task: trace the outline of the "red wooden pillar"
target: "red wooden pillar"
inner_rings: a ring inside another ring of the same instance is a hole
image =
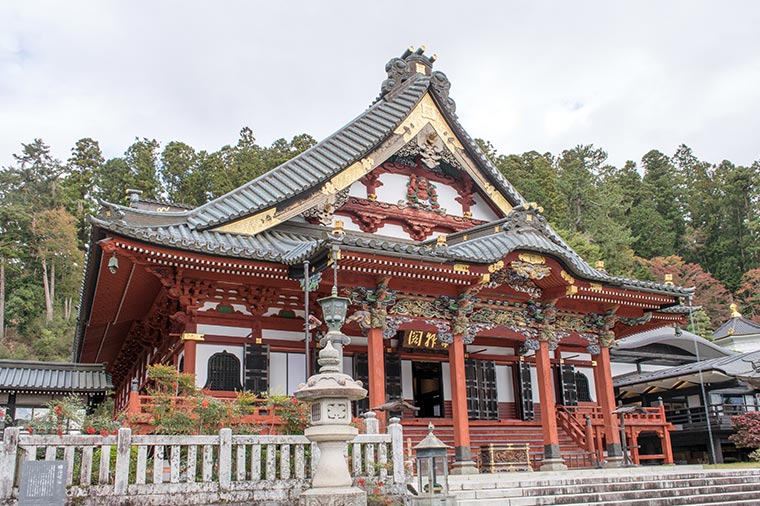
[[[616,408],[615,404],[610,362],[609,348],[605,346],[601,346],[599,354],[595,356],[596,363],[596,367],[594,371],[597,395],[597,402],[599,403],[603,418],[605,434],[608,466],[613,466],[620,463],[622,459],[622,449],[620,439],[618,417],[612,413]]]
[[[662,432],[660,435],[662,450],[664,457],[664,464],[674,464],[673,452],[672,451],[672,445],[668,425],[666,425],[662,428]],[[659,404],[660,418],[664,424],[666,422],[665,408],[661,400]]]
[[[196,333],[197,329],[197,323],[192,319],[185,325],[185,331],[181,336],[183,344],[184,356],[184,365],[183,372],[187,374],[192,374],[195,378],[197,365],[196,364],[197,358],[196,351],[197,342],[202,341],[204,336]]]
[[[368,370],[369,406],[371,410],[374,407],[382,405],[386,402],[385,384],[384,349],[382,328],[371,328],[368,333]],[[381,434],[385,425],[386,411],[382,411],[377,413]]]
[[[455,448],[455,462],[452,467],[451,474],[474,474],[478,472],[471,455],[469,426],[469,419],[467,406],[465,360],[465,352],[462,335],[453,335],[453,342],[448,346],[449,357],[453,420]]]
[[[540,346],[536,353],[536,363],[538,382],[541,421],[543,430],[544,448],[544,457],[541,470],[562,470],[567,469],[561,457],[557,424],[555,396],[553,388],[553,380],[549,350],[549,342],[540,340]]]

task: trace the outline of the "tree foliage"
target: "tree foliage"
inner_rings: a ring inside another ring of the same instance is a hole
[[[672,156],[653,150],[644,154],[639,162],[630,161],[618,168],[608,163],[606,151],[592,145],[579,145],[556,154],[531,151],[520,154],[501,154],[488,141],[476,141],[507,179],[529,200],[543,205],[545,216],[573,248],[592,264],[602,259],[609,274],[661,281],[666,273],[673,274],[675,283],[698,288],[692,303],[704,307],[704,313],[695,312],[701,334],[707,335],[728,317],[728,303],[735,297],[748,317],[760,319],[760,161],[745,167],[726,160],[716,164],[698,159],[688,146],[680,146]],[[265,146],[258,143],[252,130],[245,127],[235,142],[213,151],[198,150],[177,139],[163,144],[151,138],[136,138],[123,155],[106,159],[95,139],[85,138],[76,142],[67,161],[56,160],[41,138],[22,145],[10,166],[0,169],[0,296],[0,358],[68,359],[81,276],[85,244],[90,233],[86,217],[96,210],[101,200],[124,205],[127,188],[142,190],[143,198],[199,206],[252,180],[316,144],[306,133]]]

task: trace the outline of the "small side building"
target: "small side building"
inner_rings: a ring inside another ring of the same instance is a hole
[[[726,322],[713,333],[712,338],[715,344],[740,353],[751,352],[760,350],[760,324],[745,318],[740,313],[736,304],[730,304],[731,315],[730,319]]]
[[[103,401],[108,393],[113,390],[111,376],[106,370],[106,364],[61,363],[30,361],[0,360],[0,408],[4,414],[0,419],[0,427],[11,425],[24,425],[30,420],[44,416],[49,402],[73,394],[81,396],[89,410]]]

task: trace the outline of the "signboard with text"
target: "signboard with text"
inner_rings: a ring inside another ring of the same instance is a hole
[[[403,336],[402,347],[409,349],[418,349],[436,351],[444,351],[448,349],[448,344],[441,342],[437,332],[424,330],[405,330]]]

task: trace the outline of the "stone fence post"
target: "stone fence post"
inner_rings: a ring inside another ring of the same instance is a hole
[[[17,458],[19,434],[20,429],[16,427],[9,427],[4,430],[2,444],[0,448],[0,502],[4,502],[11,498],[14,484],[17,465]]]
[[[219,486],[221,491],[227,491],[231,489],[232,449],[232,430],[229,428],[222,428],[219,432],[220,441],[219,452]]]
[[[387,430],[391,437],[391,445],[393,469],[393,477],[394,483],[401,484],[405,483],[404,455],[403,440],[403,431],[399,418],[394,417],[389,419],[388,423]]]
[[[114,482],[114,493],[118,496],[122,496],[126,494],[129,477],[130,456],[131,442],[131,428],[120,428],[118,432],[117,443],[117,449]]]
[[[379,434],[379,422],[376,415],[373,411],[369,411],[363,414],[364,418],[365,432],[367,434]]]

